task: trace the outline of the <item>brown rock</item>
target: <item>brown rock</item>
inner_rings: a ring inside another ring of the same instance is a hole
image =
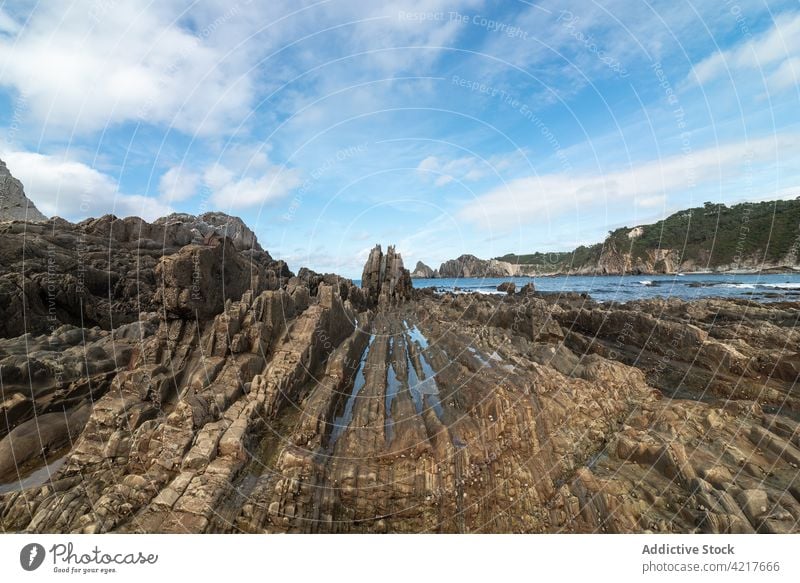
[[[498,285],[496,289],[497,291],[504,292],[510,295],[515,293],[516,287],[515,282],[503,282]]]
[[[412,284],[408,270],[404,268],[401,255],[395,251],[394,246],[389,246],[384,256],[380,245],[376,245],[369,255],[362,274],[361,286],[371,304],[392,305],[403,302],[411,298],[412,290]]]

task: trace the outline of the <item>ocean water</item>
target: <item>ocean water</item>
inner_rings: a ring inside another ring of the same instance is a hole
[[[504,281],[514,281],[518,288],[531,281],[539,292],[571,292],[586,293],[598,301],[627,301],[657,297],[675,297],[688,300],[707,297],[746,298],[762,301],[800,301],[800,273],[788,274],[702,274],[668,275],[583,276],[576,275],[547,277],[414,279],[414,288],[434,287],[438,290],[458,293],[473,292],[497,294],[496,287]]]

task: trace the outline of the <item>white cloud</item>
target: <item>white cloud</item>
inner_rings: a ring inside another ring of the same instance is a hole
[[[302,175],[299,169],[273,164],[267,154],[268,146],[256,144],[236,144],[228,147],[217,161],[198,171],[185,164],[171,167],[160,177],[158,189],[161,199],[166,202],[175,202],[189,200],[202,189],[214,207],[225,210],[241,209],[258,206],[284,197],[302,184]]]
[[[773,91],[777,92],[789,89],[796,89],[800,84],[800,55],[783,61],[779,67],[768,76],[767,82],[769,86]]]
[[[212,200],[216,206],[226,209],[238,209],[257,206],[286,196],[302,184],[301,172],[296,169],[289,169],[279,166],[270,166],[265,170],[252,175],[240,175],[217,163],[204,174],[204,182],[213,190]]]
[[[644,163],[626,170],[590,175],[551,174],[521,178],[494,189],[463,206],[458,216],[464,220],[492,227],[504,227],[547,220],[572,208],[581,208],[583,212],[612,203],[629,201],[646,207],[664,204],[666,194],[685,191],[704,184],[722,184],[731,179],[747,174],[756,165],[797,160],[800,137],[792,133],[778,136],[730,144],[697,151],[689,155],[678,155]]]
[[[0,33],[15,34],[19,31],[19,25],[0,7]]]
[[[196,194],[201,179],[199,175],[186,169],[182,166],[176,166],[171,168],[166,172],[162,176],[159,182],[159,192],[162,199],[175,202],[187,200]]]
[[[695,65],[687,81],[703,85],[727,74],[737,77],[748,72],[765,75],[772,90],[777,91],[796,86],[798,73],[798,57],[800,57],[800,14],[783,14],[776,19],[772,28],[758,36],[727,50],[717,52]]]
[[[110,124],[127,121],[165,124],[190,133],[216,133],[237,125],[247,114],[254,94],[247,51],[231,53],[222,41],[224,27],[240,28],[243,9],[238,3],[210,14],[192,30],[181,17],[181,2],[143,3],[122,0],[95,2],[77,1],[66,7],[63,3],[38,3],[31,13],[16,15],[16,21],[0,17],[0,29],[20,28],[16,36],[0,36],[0,68],[4,72],[0,83],[14,88],[24,95],[31,112],[41,123],[75,132],[100,130]]]
[[[656,194],[656,195],[637,197],[636,196],[635,203],[638,207],[645,208],[655,208],[662,207],[666,204],[667,198],[665,194]]]
[[[474,182],[491,175],[496,176],[502,172],[507,171],[524,160],[526,156],[525,152],[519,150],[509,153],[492,156],[487,159],[481,159],[475,156],[465,156],[448,160],[432,155],[425,158],[417,165],[417,171],[422,179],[432,179],[436,186],[441,187],[457,180],[461,181]]]
[[[172,212],[171,208],[155,199],[140,195],[119,193],[114,179],[82,163],[58,157],[28,152],[14,151],[2,153],[2,157],[6,162],[11,173],[23,183],[26,194],[43,214],[50,216],[59,216],[72,220],[112,213],[121,217],[135,215],[149,221]]]

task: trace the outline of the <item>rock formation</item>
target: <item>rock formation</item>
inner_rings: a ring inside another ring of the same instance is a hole
[[[50,482],[0,494],[0,525],[8,531],[93,532],[796,532],[800,514],[797,383],[800,366],[797,304],[762,306],[718,299],[691,303],[669,300],[602,306],[578,295],[422,295],[414,302],[373,304],[384,290],[387,268],[376,291],[305,272],[274,291],[247,292],[204,320],[159,310],[112,332],[64,326],[48,336],[28,338],[30,358],[20,337],[0,343],[9,424],[0,447],[0,470],[15,472],[9,457],[45,461],[56,468]],[[369,260],[366,281],[398,257],[391,251]],[[27,430],[35,409],[47,429],[40,439]],[[37,380],[34,401],[25,398],[28,374]],[[91,355],[89,370],[78,355],[85,350]],[[314,296],[307,285],[317,277]]]
[[[26,220],[30,222],[46,221],[47,219],[25,195],[23,185],[18,179],[14,178],[3,161],[0,159],[0,221],[13,220]]]
[[[187,227],[192,233],[194,242],[200,244],[207,243],[213,236],[226,237],[230,239],[235,249],[239,251],[253,250],[259,252],[263,251],[254,232],[238,217],[233,217],[221,212],[208,212],[198,216],[182,213],[174,213],[154,221],[154,225],[165,226],[181,225]]]
[[[427,279],[434,278],[438,277],[438,271],[431,268],[419,260],[410,275],[412,279]]]
[[[717,299],[689,302],[667,299],[600,304],[581,294],[540,294],[532,288],[510,295],[412,293],[410,277],[394,247],[372,249],[359,288],[344,278],[303,269],[291,278],[260,249],[239,250],[231,238],[215,234],[200,245],[186,220],[158,223],[106,217],[73,225],[57,220],[36,224],[7,223],[2,234],[6,285],[17,308],[4,313],[5,338],[0,339],[0,531],[31,532],[798,532],[800,521],[800,428],[798,424],[800,360],[800,304]],[[59,277],[47,276],[39,263],[14,263],[24,247],[27,261],[53,251]],[[73,279],[80,257],[97,270],[81,290]],[[56,297],[56,311],[37,312],[43,286]]]
[[[534,253],[523,255],[508,254],[498,259],[510,262],[524,275],[545,274],[609,275],[630,274],[657,274],[701,272],[788,272],[800,270],[800,241],[797,230],[800,219],[800,196],[794,200],[782,200],[740,204],[729,207],[708,202],[702,207],[683,210],[655,223],[632,228],[624,227],[611,231],[603,242],[577,248],[572,252]]]
[[[495,289],[500,292],[504,292],[508,294],[513,294],[516,289],[516,284],[513,282],[501,282]]]
[[[58,218],[38,223],[15,221],[0,223],[0,292],[6,300],[0,307],[0,337],[13,337],[27,332],[38,334],[52,331],[62,324],[90,327],[97,325],[106,330],[137,320],[139,313],[158,309],[179,310],[185,317],[195,309],[214,314],[227,299],[239,299],[244,290],[276,289],[292,275],[283,261],[274,261],[252,238],[250,248],[243,244],[249,231],[236,231],[243,249],[238,250],[232,240],[220,235],[205,237],[197,230],[195,221],[158,220],[151,224],[136,217],[121,219],[108,215],[74,224]],[[163,293],[167,295],[161,303],[155,302],[158,285],[166,283]],[[183,297],[170,297],[179,288]],[[231,218],[231,225],[241,223],[240,219]]]
[[[446,278],[479,277],[490,277],[488,278],[515,276],[521,273],[518,267],[508,262],[493,259],[489,260],[485,260],[479,259],[473,255],[465,254],[456,259],[447,261],[442,263],[438,271],[439,277]]]
[[[370,252],[362,274],[361,285],[365,292],[367,299],[373,304],[389,305],[403,302],[411,297],[412,287],[409,271],[404,268],[401,255],[395,251],[394,246],[389,246],[385,256],[379,244]]]

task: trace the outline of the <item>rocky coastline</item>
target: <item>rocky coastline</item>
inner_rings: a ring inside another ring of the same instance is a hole
[[[3,385],[0,424],[0,530],[7,532],[328,532],[797,532],[800,521],[800,402],[799,303],[712,299],[689,302],[665,299],[601,305],[585,295],[540,293],[508,286],[506,295],[454,294],[415,289],[396,249],[375,247],[366,262],[360,287],[341,277],[300,269],[296,275],[269,255],[239,220],[219,214],[212,217],[175,216],[151,223],[108,216],[73,224],[60,220],[0,223],[1,284],[9,298],[0,329],[0,373]]]
[[[800,273],[800,265],[787,262],[766,262],[756,258],[743,262],[720,266],[710,270],[708,266],[689,261],[683,261],[670,259],[671,254],[677,256],[677,252],[662,254],[668,259],[634,260],[629,253],[605,253],[597,263],[578,267],[570,267],[558,269],[549,269],[538,266],[495,259],[486,260],[470,255],[463,255],[458,258],[444,262],[439,269],[432,269],[420,261],[411,275],[412,279],[467,278],[541,277],[580,276],[667,275],[688,274],[744,275]]]
[[[598,276],[687,274],[691,273],[740,274],[800,273],[800,197],[794,200],[781,200],[739,204],[731,206],[707,203],[702,207],[680,211],[658,222],[630,228],[624,227],[611,231],[604,241],[565,252],[538,252],[525,255],[508,254],[494,259],[480,259],[472,255],[463,255],[456,259],[445,261],[436,271],[419,262],[411,276],[417,278],[454,278],[477,277],[483,278],[575,275]]]
[[[485,277],[513,275],[512,264],[464,256],[434,271],[420,262],[411,274],[394,246],[373,248],[365,264],[360,286],[345,278],[300,268],[296,274],[261,247],[254,233],[240,219],[220,213],[170,215],[152,222],[109,215],[74,223],[38,214],[17,180],[7,179],[0,232],[0,387],[0,532],[120,533],[559,532],[797,532],[800,521],[800,351],[800,302],[760,303],[743,299],[656,299],[600,304],[585,294],[541,294],[531,285],[501,284],[502,295],[440,293],[412,287],[412,276]]]

